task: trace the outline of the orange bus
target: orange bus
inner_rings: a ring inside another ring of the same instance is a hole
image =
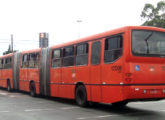
[[[8,91],[12,90],[10,89],[13,88],[13,78],[12,74],[13,76],[12,72],[13,74],[13,68],[12,70],[13,66],[12,68],[13,58],[13,54],[11,53],[12,54],[8,54],[0,57],[0,87],[5,88],[7,88]]]
[[[160,100],[165,98],[165,80],[164,82],[165,74],[165,29],[153,27],[135,26],[131,26],[127,27],[124,27],[95,35],[74,41],[64,44],[53,46],[49,48],[45,48],[28,51],[17,53],[19,57],[15,56],[13,68],[14,72],[17,71],[17,74],[12,74],[15,76],[14,83],[16,82],[18,87],[16,89],[29,92],[33,96],[40,94],[46,96],[60,97],[70,99],[75,99],[78,105],[82,106],[86,106],[88,102],[111,103],[113,105],[122,106],[131,101],[146,100]],[[19,76],[19,78],[15,77]]]

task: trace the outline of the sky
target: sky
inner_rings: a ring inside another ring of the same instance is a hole
[[[145,3],[150,3],[155,5],[161,0],[0,0],[0,55],[7,50],[10,43],[11,35],[13,33],[14,45],[14,50],[18,50],[20,51],[25,50],[34,49],[39,47],[39,32],[45,32],[49,33],[49,42],[50,46],[59,44],[74,40],[80,37],[84,37],[92,35],[113,29],[125,26],[136,26],[140,25],[145,21],[141,19],[140,15]],[[78,24],[77,20],[81,20],[82,22]]]

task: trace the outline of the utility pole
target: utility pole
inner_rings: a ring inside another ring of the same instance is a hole
[[[13,53],[13,34],[11,34],[11,50]]]
[[[81,20],[77,20],[78,26],[78,38],[80,38],[80,23],[83,21]]]

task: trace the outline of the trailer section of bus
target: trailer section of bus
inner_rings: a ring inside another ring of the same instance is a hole
[[[36,95],[34,94],[39,94],[40,92],[39,87],[40,89],[39,79],[40,63],[41,49],[37,49],[35,50],[20,52],[19,63],[19,90],[23,91],[30,92],[31,95],[34,96]]]
[[[8,54],[6,55],[5,55],[1,57],[0,58],[0,87],[7,88],[8,92],[9,91],[13,88],[13,75],[12,77],[13,70],[12,65],[13,67],[12,63],[13,65],[13,54]]]

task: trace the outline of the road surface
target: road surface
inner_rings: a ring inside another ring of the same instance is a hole
[[[27,94],[19,93],[14,92],[10,93],[4,90],[0,90],[0,120],[165,120],[165,100],[153,102],[133,102],[128,104],[127,107],[122,108],[118,109],[113,108],[111,105],[98,104],[92,107],[84,108],[78,107],[75,103],[74,101],[62,99],[52,98],[43,98],[39,97],[35,98],[31,97]]]

